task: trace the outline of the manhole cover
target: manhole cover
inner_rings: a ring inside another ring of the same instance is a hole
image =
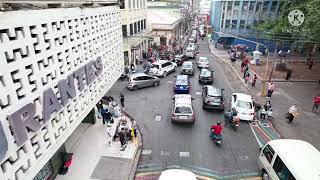
[[[154,120],[157,121],[161,121],[161,115],[155,115],[155,116]]]

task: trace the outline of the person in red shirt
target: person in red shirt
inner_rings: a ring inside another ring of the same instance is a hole
[[[315,113],[319,107],[320,105],[320,94],[318,94],[314,99],[313,103],[312,112],[314,112]]]
[[[221,123],[219,120],[216,125],[211,125],[211,127],[210,127],[212,131],[212,136],[211,137],[215,136],[213,135],[220,136],[221,135],[223,128],[221,125]]]

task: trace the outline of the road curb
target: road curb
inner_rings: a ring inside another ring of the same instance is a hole
[[[143,146],[143,136],[140,130],[138,124],[137,127],[137,147],[134,154],[135,154],[133,159],[131,163],[131,167],[129,175],[127,179],[130,180],[134,180],[136,171],[138,167],[138,163],[142,152]],[[133,116],[131,116],[128,112],[124,111],[123,112],[124,114],[129,117],[129,118],[134,120]]]

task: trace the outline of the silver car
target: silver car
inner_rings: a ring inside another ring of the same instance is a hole
[[[194,65],[192,61],[186,61],[184,62],[183,62],[181,70],[181,74],[189,75],[193,76],[194,74]]]
[[[173,104],[171,120],[173,122],[190,123],[194,123],[195,121],[195,116],[193,111],[192,102],[191,102],[193,98],[188,94],[178,94],[174,96],[173,100]]]
[[[127,75],[126,80],[126,84],[127,88],[133,90],[137,90],[137,89],[151,86],[155,86],[155,87],[159,85],[160,83],[160,79],[157,77],[148,75],[144,73],[135,73],[133,74]]]
[[[202,68],[209,68],[209,61],[207,57],[199,57],[197,60],[197,66],[199,69]]]

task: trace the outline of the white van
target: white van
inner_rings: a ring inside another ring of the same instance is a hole
[[[274,180],[320,180],[320,152],[313,146],[309,143],[301,140],[287,139],[280,139],[276,140],[272,140],[262,147],[257,163],[259,167],[262,172],[263,179]]]
[[[195,50],[196,51],[194,46],[190,47],[187,47],[185,55],[188,57],[193,58],[195,57],[195,52],[196,54]]]
[[[150,75],[162,77],[166,77],[169,73],[174,72],[177,65],[176,63],[165,60],[159,60],[153,63],[152,64],[149,73]]]

